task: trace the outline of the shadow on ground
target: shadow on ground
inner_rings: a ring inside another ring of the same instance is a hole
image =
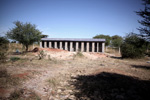
[[[119,59],[124,59],[122,57],[112,56],[110,56],[110,58]]]
[[[96,75],[83,76],[79,76],[73,79],[77,80],[71,83],[75,86],[75,87],[77,91],[74,92],[74,96],[75,95],[77,100],[150,100],[150,94],[149,96],[150,90],[150,81],[139,80],[138,78],[132,77],[127,76],[114,73],[103,72]]]
[[[139,68],[143,69],[150,70],[150,66],[137,65],[130,65],[135,68]]]

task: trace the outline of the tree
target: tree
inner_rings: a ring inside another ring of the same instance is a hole
[[[119,54],[120,52],[120,47],[123,42],[123,38],[121,36],[115,35],[111,37],[112,39],[111,44],[114,48],[115,47],[119,48]]]
[[[101,34],[99,35],[97,35],[93,37],[93,38],[97,39],[95,38],[100,39],[98,38],[102,39],[105,39],[106,40],[105,44],[106,46],[110,45],[111,37],[109,35],[105,35]]]
[[[150,42],[150,0],[142,0],[144,1],[143,6],[144,4],[145,8],[146,9],[135,12],[138,13],[136,14],[142,17],[144,19],[140,21],[137,21],[144,27],[139,27],[138,29],[140,32],[140,36],[144,38],[146,40]]]
[[[26,48],[26,51],[28,51],[29,44],[30,45],[31,45],[35,42],[39,42],[43,36],[46,36],[41,34],[43,33],[41,33],[37,28],[36,30],[36,25],[29,23],[23,23],[19,21],[16,21],[15,23],[14,21],[15,27],[13,28],[9,31],[8,31],[6,35],[7,35],[7,37],[13,40],[19,41],[18,42],[23,44]]]
[[[145,40],[134,33],[129,33],[125,38],[125,39],[122,45],[121,46],[121,53],[123,58],[139,58],[143,57],[146,50],[146,44],[147,42]]]
[[[113,38],[112,39],[111,43],[113,47],[120,47],[123,41],[123,38],[121,36],[115,35],[111,37]]]

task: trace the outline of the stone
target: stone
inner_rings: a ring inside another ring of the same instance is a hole
[[[60,88],[59,90],[58,88],[57,93],[61,93],[62,92]]]
[[[147,61],[147,63],[150,63],[150,61]]]

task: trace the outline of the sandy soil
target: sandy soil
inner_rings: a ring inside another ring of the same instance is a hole
[[[70,52],[62,50],[56,49],[42,49],[46,55],[44,59],[38,60],[38,53],[33,53],[31,52],[26,54],[20,55],[11,55],[8,57],[12,57],[16,56],[22,58],[19,60],[14,62],[9,60],[7,63],[0,65],[1,70],[6,69],[8,74],[12,77],[19,79],[19,84],[15,85],[12,84],[8,86],[3,86],[3,84],[0,84],[0,98],[5,100],[16,97],[11,95],[17,90],[17,91],[21,90],[22,91],[19,95],[18,98],[26,100],[30,99],[31,100],[35,100],[39,99],[46,100],[115,100],[113,99],[120,100],[126,100],[131,99],[142,100],[146,98],[150,98],[148,94],[150,91],[150,63],[147,63],[150,59],[148,58],[138,60],[126,59],[122,59],[114,55],[108,54],[94,53],[90,53],[82,52],[83,56],[79,56],[74,52]],[[146,92],[144,94],[137,89],[141,86],[141,90]],[[3,78],[1,75],[1,83],[6,81],[2,81],[2,77]],[[34,99],[33,97],[34,94]]]

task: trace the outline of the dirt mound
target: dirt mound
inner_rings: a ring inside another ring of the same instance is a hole
[[[69,51],[59,49],[51,48],[40,48],[40,50],[49,51],[58,52],[62,52],[63,51],[67,52]]]

